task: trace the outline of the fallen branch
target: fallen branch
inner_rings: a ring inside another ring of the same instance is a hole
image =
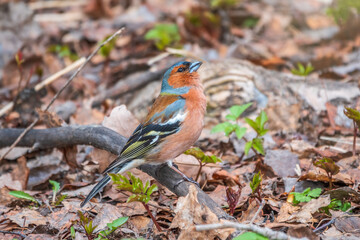
[[[87,57],[85,61],[73,74],[67,81],[62,88],[58,91],[45,108],[44,111],[47,111],[54,102],[58,97],[64,90],[64,89],[68,87],[72,81],[85,66],[100,49],[106,44],[113,39],[121,34],[124,30],[124,28],[121,28],[111,36],[108,38],[103,42]],[[20,141],[26,134],[29,130],[30,130],[36,125],[39,120],[38,116],[20,135],[5,153],[4,155],[0,157],[0,163],[5,157]]]
[[[33,149],[41,149],[62,148],[77,145],[90,145],[110,152],[114,154],[118,155],[125,144],[127,139],[116,132],[103,126],[93,125],[89,125],[87,126],[70,126],[45,129],[32,129],[19,141],[18,146],[26,147],[30,147]],[[188,194],[190,185],[192,184],[196,186],[198,191],[197,197],[200,204],[205,205],[210,208],[213,213],[220,219],[225,219],[232,220],[233,218],[224,212],[221,207],[216,204],[210,197],[194,184],[183,180],[182,176],[169,167],[167,163],[157,165],[148,164],[144,165],[138,168],[151,176],[178,196],[185,196]],[[23,129],[0,129],[0,148],[6,147],[23,132]]]
[[[197,231],[206,231],[215,229],[234,228],[238,230],[249,231],[257,233],[274,240],[308,240],[308,238],[297,238],[289,236],[283,232],[275,231],[269,228],[264,227],[260,227],[252,224],[242,224],[231,222],[225,222],[223,223],[212,224],[204,225],[197,225],[196,228]]]

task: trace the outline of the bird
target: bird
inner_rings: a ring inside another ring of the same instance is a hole
[[[144,164],[162,163],[167,162],[169,166],[182,175],[185,179],[190,180],[186,176],[172,165],[172,160],[188,149],[198,140],[204,125],[204,117],[206,110],[206,99],[198,71],[203,62],[180,61],[171,66],[163,75],[160,94],[154,102],[147,115],[134,131],[121,151],[118,157],[107,167],[103,173],[105,175],[90,192],[80,206],[84,206],[111,181],[108,173],[121,173]]]

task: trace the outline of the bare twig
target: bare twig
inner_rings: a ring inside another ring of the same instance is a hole
[[[201,173],[203,166],[204,166],[201,160],[197,159],[199,163],[199,169],[195,179],[196,182],[198,182],[199,177]]]
[[[221,223],[202,225],[197,225],[196,228],[197,231],[206,231],[215,229],[234,228],[238,230],[251,231],[262,235],[274,240],[276,239],[279,240],[306,240],[309,238],[297,238],[289,236],[283,232],[275,231],[269,228],[264,228],[251,224],[243,224],[226,221],[227,222]]]
[[[7,234],[17,235],[18,236],[22,238],[23,239],[27,237],[23,234],[17,232],[7,231],[0,230],[0,233]]]
[[[357,126],[355,120],[353,120],[354,129],[353,144],[353,157],[357,156],[356,155],[356,144],[357,130]]]
[[[142,202],[141,202],[151,218],[156,227],[159,232],[163,231],[162,230],[162,229],[151,212],[148,205],[146,203]]]
[[[253,224],[259,214],[262,210],[265,204],[264,198],[261,202],[259,207],[257,211],[253,217],[250,222],[250,224]]]
[[[121,28],[106,40],[102,43],[87,57],[85,62],[79,67],[67,81],[64,85],[54,96],[46,107],[44,111],[47,111],[54,102],[63,91],[66,87],[67,88],[72,81],[85,66],[100,49],[106,44],[113,39],[121,34],[124,30],[124,28]],[[33,123],[28,126],[25,130],[16,140],[5,153],[0,159],[0,163],[4,158],[17,144],[25,135],[28,131],[34,127],[39,120],[39,118],[36,118],[33,122]]]
[[[331,220],[319,227],[312,231],[314,232],[318,232],[325,229],[326,228],[331,225],[335,222],[336,218],[332,218]]]

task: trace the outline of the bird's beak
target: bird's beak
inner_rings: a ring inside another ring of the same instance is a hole
[[[196,62],[194,62],[190,65],[189,70],[190,73],[196,72],[202,64],[202,62],[198,61]]]

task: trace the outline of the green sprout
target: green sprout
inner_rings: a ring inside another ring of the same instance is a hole
[[[150,186],[150,182],[148,180],[144,185],[141,179],[136,177],[130,172],[128,172],[129,179],[123,175],[119,174],[115,174],[109,173],[109,175],[113,181],[114,185],[117,189],[122,190],[128,191],[132,193],[132,195],[128,197],[127,202],[133,202],[137,201],[142,203],[144,207],[153,221],[158,230],[158,231],[162,231],[160,226],[151,212],[149,208],[148,202],[149,202],[151,198],[151,194],[158,190],[158,186],[154,184]]]
[[[91,220],[87,217],[80,211],[78,211],[78,213],[80,220],[80,224],[83,228],[85,231],[85,235],[86,233],[87,238],[91,240],[94,239],[94,232],[97,227],[97,225],[94,225],[93,227],[93,221]]]
[[[185,154],[194,156],[199,162],[200,167],[199,168],[195,181],[198,181],[201,171],[204,166],[209,163],[213,163],[222,162],[222,160],[216,156],[215,155],[211,155],[211,156],[205,154],[200,148],[195,147],[185,151]]]
[[[38,204],[38,202],[34,197],[29,194],[22,191],[10,191],[9,194],[17,198],[28,200],[34,202]]]
[[[320,188],[316,188],[311,190],[311,188],[308,188],[303,191],[304,192],[298,193],[300,192],[295,192],[289,193],[294,196],[293,203],[295,205],[300,204],[298,203],[308,202],[319,197],[321,195],[322,189]]]
[[[297,63],[297,68],[298,66],[297,70],[296,68],[291,69],[292,74],[300,76],[307,76],[312,72],[314,71],[314,67],[309,62],[306,66],[306,67],[300,63]]]
[[[256,197],[260,202],[262,201],[261,197],[261,193],[262,175],[260,170],[258,173],[254,174],[252,181],[250,183],[250,187],[252,191],[252,195]]]
[[[230,114],[226,115],[226,119],[231,120],[226,122],[221,123],[212,128],[211,133],[222,132],[228,137],[231,133],[235,133],[238,139],[244,139],[246,142],[244,150],[246,156],[251,148],[256,154],[261,153],[259,154],[265,155],[265,151],[263,145],[263,136],[269,131],[265,127],[266,122],[268,121],[268,117],[264,111],[261,111],[259,115],[255,120],[255,121],[245,117],[245,120],[253,130],[257,133],[256,137],[249,141],[243,136],[246,134],[247,128],[238,126],[237,122],[242,113],[252,105],[252,103],[247,103],[249,104],[231,106],[230,110]]]
[[[324,157],[325,158],[318,159],[313,161],[313,165],[322,169],[326,171],[328,178],[330,189],[332,189],[332,177],[338,173],[339,173],[340,169],[335,163],[332,159]]]
[[[98,237],[94,240],[109,240],[108,236],[112,233],[118,228],[124,224],[128,221],[129,217],[121,217],[117,219],[110,223],[107,223],[107,229],[99,232]]]
[[[334,6],[333,7],[329,7],[326,12],[329,16],[333,17],[334,21],[339,25],[345,24],[350,18],[353,15],[360,14],[360,1],[356,0],[338,0]]]
[[[60,183],[56,182],[58,181],[49,180],[49,182],[52,186],[53,193],[52,198],[52,204],[56,206],[57,206],[67,197],[66,193],[65,195],[60,195],[60,196],[56,201],[56,196],[58,195],[60,188]]]
[[[156,46],[159,50],[163,50],[166,48],[165,47],[177,44],[180,40],[181,39],[178,28],[176,24],[157,24],[151,29],[146,33],[145,38],[147,40],[154,40]]]
[[[61,45],[57,44],[58,45],[52,45],[48,48],[49,52],[55,53],[61,58],[68,58],[72,61],[76,61],[79,58],[77,54],[72,51],[69,47],[70,46],[65,45]]]

